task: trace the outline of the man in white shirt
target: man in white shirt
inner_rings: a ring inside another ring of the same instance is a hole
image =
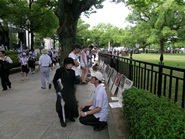
[[[100,131],[104,129],[107,125],[108,116],[109,112],[108,99],[107,92],[106,94],[105,88],[101,83],[103,79],[103,75],[98,70],[97,72],[93,72],[91,75],[91,83],[93,83],[96,88],[95,88],[93,100],[90,102],[80,107],[80,117],[79,119],[80,123],[84,124],[85,125],[89,125],[93,126],[95,131]]]
[[[73,47],[73,51],[67,56],[70,57],[74,60],[74,66],[71,68],[75,71],[75,75],[78,79],[82,78],[80,76],[79,67],[80,63],[79,62],[79,56],[81,48],[82,47],[78,44],[75,44]]]
[[[47,80],[47,82],[49,85],[49,89],[51,89],[51,85],[50,72],[50,66],[52,69],[52,62],[50,56],[48,55],[48,51],[47,49],[43,49],[41,52],[42,54],[39,58],[39,67],[41,75],[41,89],[46,89],[46,81],[44,80]]]

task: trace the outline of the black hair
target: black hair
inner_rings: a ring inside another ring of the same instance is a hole
[[[81,45],[79,44],[74,44],[73,46],[73,50],[76,49],[81,49]]]
[[[7,53],[3,50],[0,51],[1,52],[3,53],[1,54],[5,54]]]
[[[71,57],[67,57],[64,59],[63,66],[64,66],[68,64],[73,64],[74,66],[74,61]]]

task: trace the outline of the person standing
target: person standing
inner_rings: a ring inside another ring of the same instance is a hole
[[[33,54],[31,50],[29,53],[28,61],[28,65],[30,70],[30,73],[34,74],[35,72],[35,63],[36,59]]]
[[[76,98],[75,93],[75,84],[79,83],[79,82],[78,78],[76,78],[74,70],[72,70],[72,66],[74,65],[74,62],[72,58],[69,57],[65,58],[63,63],[63,67],[61,67],[57,69],[55,74],[53,80],[54,87],[57,93],[56,110],[58,114],[58,116],[60,120],[61,126],[64,127],[66,126],[66,124],[63,119],[62,113],[61,100],[61,96],[65,102],[64,110],[65,112],[65,117],[69,120],[73,122],[75,122],[75,119],[73,118],[77,118],[79,115],[78,111],[78,107]],[[58,85],[57,81],[60,79],[63,86],[63,89],[61,90],[60,91]],[[58,93],[59,92],[61,93]]]
[[[27,80],[28,76],[28,70],[29,72],[28,63],[28,59],[25,52],[22,54],[22,58],[20,59],[21,63],[22,79],[23,82],[24,78],[24,73],[25,75]]]
[[[79,69],[78,68],[80,64],[79,62],[79,58],[78,54],[80,53],[81,46],[79,44],[75,44],[73,47],[73,51],[67,56],[70,57],[74,60],[74,64],[72,68],[75,72],[75,76],[80,79],[81,79]]]
[[[52,70],[52,62],[50,56],[48,55],[48,51],[47,49],[43,49],[41,52],[42,54],[39,58],[39,64],[38,71],[40,68],[40,72],[41,76],[40,74],[41,80],[41,89],[46,89],[46,81],[47,79],[47,83],[49,84],[49,89],[51,89],[51,85],[50,72],[50,66]]]
[[[8,89],[8,87],[11,88],[11,83],[9,79],[9,67],[10,63],[14,63],[13,62],[10,57],[6,56],[6,54],[4,50],[1,50],[0,53],[0,72],[1,80],[1,84],[3,88],[2,92],[3,91],[4,91]]]
[[[108,116],[109,112],[108,99],[107,92],[106,94],[105,88],[101,83],[103,79],[103,75],[98,70],[97,72],[93,72],[91,75],[91,83],[94,84],[95,88],[93,99],[92,101],[80,107],[80,116],[79,120],[81,124],[88,125],[89,125],[93,126],[95,131],[100,131],[104,129],[107,125]]]
[[[87,84],[86,80],[88,73],[88,65],[86,51],[87,47],[84,47],[81,52],[80,61],[80,63],[82,71],[81,77],[82,79],[82,84]]]

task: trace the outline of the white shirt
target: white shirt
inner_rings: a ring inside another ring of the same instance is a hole
[[[105,89],[105,87],[103,87],[100,83],[95,89],[93,100],[93,104],[89,109],[91,110],[97,107],[100,107],[101,109],[101,111],[97,113],[93,114],[96,118],[100,118],[99,121],[106,122],[108,119],[109,110],[108,99]]]
[[[80,61],[78,59],[78,55],[77,55],[72,52],[67,56],[70,57],[74,60]],[[72,68],[75,72],[75,76],[79,76],[80,75],[79,70],[79,68],[75,66],[72,67]]]
[[[40,66],[49,67],[52,62],[50,56],[47,54],[42,54],[39,58],[39,64]]]
[[[28,59],[27,57],[23,57],[19,60],[21,60],[21,64],[23,65],[27,65]]]
[[[9,63],[13,63],[12,59],[10,57],[6,56],[5,56],[3,60],[3,61],[7,61]]]

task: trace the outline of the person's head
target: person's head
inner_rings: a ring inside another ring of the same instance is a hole
[[[92,45],[90,45],[89,48],[91,50],[95,47]]]
[[[81,45],[77,44],[74,44],[73,47],[73,51],[75,54],[79,54],[81,49]]]
[[[0,52],[0,57],[2,57],[6,55],[5,51],[3,50],[1,51]]]
[[[46,49],[42,49],[41,52],[43,54],[48,54],[48,50]]]
[[[91,74],[91,83],[92,83],[96,86],[102,82],[103,78],[103,74],[98,71],[94,72]]]
[[[71,69],[74,64],[74,60],[72,58],[68,57],[64,59],[63,66],[67,69]]]
[[[92,67],[93,70],[96,71],[97,71],[99,67],[98,63],[95,63]]]
[[[87,46],[85,46],[81,49],[85,51],[87,50]]]
[[[31,52],[30,50],[29,55],[32,55],[32,51]]]
[[[23,57],[26,57],[26,53],[24,51],[22,54]]]

